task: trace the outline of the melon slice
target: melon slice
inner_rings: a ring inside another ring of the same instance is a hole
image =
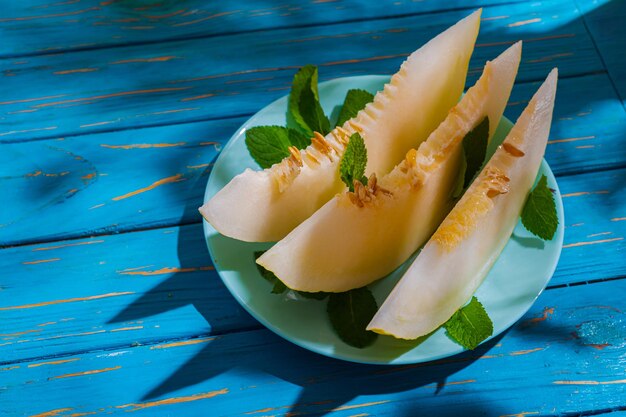
[[[443,324],[472,297],[505,246],[517,222],[528,194],[536,177],[546,147],[551,121],[557,82],[557,70],[554,69],[532,99],[503,143],[458,203],[446,218],[392,291],[368,326],[369,330],[403,339],[413,339],[428,334]]]
[[[217,231],[227,236],[246,241],[278,241],[335,195],[346,189],[339,176],[339,164],[349,137],[355,132],[360,132],[371,152],[366,172],[386,173],[396,165],[408,150],[419,145],[436,128],[460,97],[464,86],[469,61],[479,29],[481,10],[478,10],[442,33],[411,54],[383,90],[376,94],[374,101],[353,118],[324,137],[318,134],[312,140],[312,145],[302,151],[293,150],[291,156],[263,171],[246,170],[234,178],[208,202],[200,208],[201,214]]]
[[[483,74],[474,86],[469,90],[441,124],[417,150],[410,150],[403,161],[390,173],[379,180],[372,176],[367,187],[356,182],[355,193],[345,192],[335,197],[257,260],[260,265],[273,272],[289,287],[295,290],[314,292],[340,292],[364,286],[394,270],[428,239],[452,207],[454,186],[461,164],[463,137],[487,116],[490,121],[490,139],[495,131],[507,102],[518,68],[521,52],[521,42],[512,46],[493,61],[486,64]]]

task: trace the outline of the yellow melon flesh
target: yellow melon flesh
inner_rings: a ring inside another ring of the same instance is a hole
[[[405,339],[413,339],[428,334],[443,324],[470,299],[487,274],[507,242],[517,222],[528,194],[536,177],[545,149],[549,133],[557,81],[557,70],[554,69],[532,99],[505,140],[462,198],[446,218],[392,291],[368,326],[369,330]]]
[[[227,236],[246,241],[278,241],[335,195],[346,189],[339,177],[339,165],[347,140],[352,133],[360,132],[370,152],[367,172],[386,173],[396,165],[408,150],[419,145],[436,128],[459,98],[464,86],[469,61],[479,29],[481,11],[479,10],[442,33],[410,55],[383,90],[376,94],[374,101],[350,120],[324,137],[320,136],[306,149],[263,171],[246,170],[231,181],[200,209],[201,214],[217,231]]]
[[[451,111],[441,124],[418,149],[409,151],[403,161],[390,173],[374,183],[370,180],[368,187],[358,186],[354,193],[345,192],[336,196],[258,259],[258,263],[274,273],[289,287],[296,290],[315,292],[319,291],[340,292],[364,286],[389,273],[406,260],[433,232],[451,208],[453,202],[452,193],[459,172],[463,137],[486,116],[490,119],[490,138],[499,122],[509,96],[516,75],[521,53],[521,42],[511,47],[492,62],[488,62],[482,76]]]

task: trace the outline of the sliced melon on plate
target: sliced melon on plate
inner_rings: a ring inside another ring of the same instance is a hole
[[[368,326],[369,330],[403,339],[413,339],[428,334],[443,324],[472,297],[509,240],[537,174],[546,147],[551,121],[557,82],[557,70],[554,69],[532,99],[502,144],[431,238],[394,288]]]
[[[460,170],[463,138],[487,116],[490,122],[490,139],[495,131],[505,107],[517,72],[521,53],[521,41],[508,49],[492,62],[488,62],[481,77],[450,112],[446,118],[419,148],[410,150],[403,161],[390,173],[378,181],[372,176],[367,186],[356,183],[355,192],[345,192],[336,196],[257,260],[259,264],[271,271],[291,289],[312,292],[340,292],[364,286],[394,270],[428,239],[452,207],[454,186]]]
[[[309,147],[301,151],[292,149],[292,155],[270,168],[260,171],[247,170],[234,178],[200,209],[201,214],[220,234],[246,241],[278,241],[335,195],[346,188],[340,179],[338,167],[348,139],[354,132],[360,132],[371,154],[368,163],[367,172],[386,173],[396,165],[408,150],[419,145],[436,128],[460,97],[464,87],[469,61],[479,29],[481,10],[478,10],[442,33],[411,54],[390,81],[357,116],[324,136],[317,134]]]

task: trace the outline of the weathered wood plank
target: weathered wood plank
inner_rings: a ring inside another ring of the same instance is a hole
[[[249,33],[220,37],[33,57],[0,61],[0,67],[7,82],[0,103],[0,141],[13,141],[195,120],[252,113],[286,92],[296,68],[307,63],[320,65],[320,78],[325,79],[346,75],[395,72],[406,55],[469,12],[464,10],[372,21],[364,21],[318,27],[307,27]],[[518,80],[542,80],[553,66],[558,66],[562,77],[605,71],[575,6],[571,0],[550,1],[485,8],[483,25],[470,69],[469,83],[477,78],[485,61],[493,58],[515,40],[526,40]]]
[[[149,416],[180,415],[229,415],[334,415],[338,416],[371,415],[427,415],[448,416],[471,415],[572,415],[589,410],[623,410],[626,400],[623,395],[626,376],[624,365],[626,338],[625,301],[626,279],[569,288],[546,291],[524,318],[502,337],[473,352],[426,364],[391,367],[351,365],[304,351],[264,330],[109,351],[86,353],[55,360],[42,360],[5,366],[0,373],[4,399],[4,411],[11,415],[30,415],[55,411],[58,416],[125,414],[130,411]]]
[[[626,42],[626,2],[622,0],[615,1],[603,0],[597,0],[592,2],[581,0],[577,0],[577,3],[584,15],[584,19],[595,44],[599,51],[610,76],[624,104],[626,105],[626,57],[624,53],[624,46]]]
[[[3,324],[0,339],[0,357],[3,362],[49,355],[58,355],[98,347],[127,346],[171,338],[179,338],[228,332],[258,326],[236,303],[226,290],[215,272],[206,249],[200,224],[178,227],[12,248],[0,250],[1,287],[0,314]],[[626,214],[624,210],[626,169],[562,177],[559,182],[564,199],[566,221],[565,244],[557,270],[549,285],[553,286],[626,276],[624,253],[626,249]]]
[[[221,146],[245,119],[236,118],[216,121],[71,137],[61,140],[50,140],[0,145],[0,188],[11,202],[0,211],[0,246],[89,235],[192,222],[199,220],[196,209],[201,203],[211,164]],[[550,145],[547,150],[547,159],[557,174],[624,166],[626,162],[626,153],[614,149],[623,140],[626,129],[626,114],[620,105],[605,74],[560,80]],[[514,120],[539,85],[526,83],[515,86],[506,114]]]
[[[217,333],[261,326],[242,309],[228,292],[215,272],[206,248],[200,224],[179,228],[171,228],[30,246],[0,251],[0,266],[2,270],[0,312],[3,321],[0,337],[0,361],[9,361],[23,358],[54,355],[99,347],[124,346],[151,341]]]
[[[0,30],[5,41],[0,47],[0,56],[21,56],[30,54],[55,52],[74,49],[103,47],[133,43],[152,42],[190,37],[223,35],[242,32],[285,27],[336,23],[346,21],[372,19],[462,8],[473,8],[501,3],[510,3],[510,0],[484,0],[472,1],[458,0],[442,2],[431,0],[416,2],[405,0],[388,0],[373,2],[361,2],[352,0],[334,1],[290,1],[280,0],[265,4],[247,1],[209,2],[198,0],[190,0],[183,3],[171,1],[161,3],[134,1],[104,1],[99,3],[76,0],[64,1],[42,0],[32,1],[4,2],[0,5]]]

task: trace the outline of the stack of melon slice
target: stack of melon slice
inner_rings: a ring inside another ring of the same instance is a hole
[[[364,286],[385,276],[404,262],[435,233],[379,310],[367,329],[409,339],[427,334],[442,324],[471,297],[486,275],[510,236],[537,173],[547,142],[556,87],[556,71],[552,72],[528,106],[507,138],[455,206],[454,192],[462,169],[464,138],[486,118],[489,122],[489,139],[493,136],[509,97],[520,61],[521,42],[514,45],[486,65],[482,76],[459,101],[480,21],[480,10],[453,26],[410,55],[383,90],[356,116],[324,137],[316,133],[311,146],[263,171],[248,170],[236,177],[199,210],[220,233],[245,241],[280,241],[256,261],[272,272],[291,289],[310,292],[340,292]],[[339,178],[339,163],[352,133],[361,133],[368,152],[367,174],[371,176],[367,186],[356,182],[354,192],[349,192]]]
[[[339,164],[348,139],[353,132],[360,132],[368,151],[368,164],[366,173],[384,174],[393,168],[409,149],[416,147],[438,126],[462,94],[469,62],[479,30],[481,10],[479,10],[442,33],[410,55],[383,90],[376,94],[373,102],[342,126],[336,128],[324,137],[319,134],[308,148],[263,171],[246,170],[231,181],[200,209],[201,214],[218,232],[236,239],[255,242],[280,240],[299,224],[310,216],[336,194],[346,189],[339,175]]]

